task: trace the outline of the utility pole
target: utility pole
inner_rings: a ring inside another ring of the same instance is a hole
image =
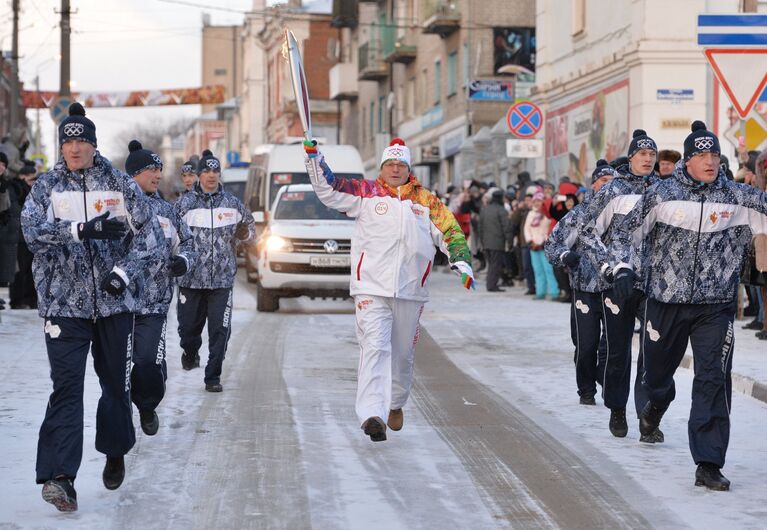
[[[19,105],[20,91],[18,75],[18,41],[20,0],[13,0],[12,5],[13,17],[11,62],[12,70],[10,84],[11,99],[10,112],[10,129],[12,130],[20,123],[20,110]]]
[[[36,120],[35,143],[35,153],[42,153],[41,139],[40,110],[38,107],[36,110]],[[39,73],[35,79],[35,85],[37,94],[39,99],[40,92],[39,77]]]
[[[62,0],[61,5],[61,50],[60,73],[60,86],[59,95],[63,97],[71,95],[70,86],[70,41],[71,29],[70,16],[71,12],[70,7],[70,0]]]

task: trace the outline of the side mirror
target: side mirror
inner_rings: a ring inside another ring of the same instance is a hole
[[[265,216],[263,211],[255,211],[257,212],[252,212],[252,216],[256,224],[263,224],[265,221]]]

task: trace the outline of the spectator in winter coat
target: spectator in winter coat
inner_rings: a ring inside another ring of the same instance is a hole
[[[673,174],[674,168],[677,162],[681,159],[681,155],[678,151],[672,150],[661,150],[658,154],[658,175],[660,179],[665,179],[671,177]]]
[[[535,279],[536,292],[535,299],[542,300],[548,294],[553,301],[559,294],[559,289],[552,266],[546,258],[544,252],[544,244],[550,234],[550,226],[553,222],[551,218],[544,214],[544,194],[536,191],[532,201],[532,208],[526,218],[524,228],[525,238],[529,246]]]
[[[722,474],[730,434],[731,380],[735,303],[741,270],[753,235],[767,233],[767,195],[762,191],[727,180],[720,168],[720,147],[718,138],[700,121],[695,121],[684,143],[684,159],[677,164],[673,177],[650,188],[617,227],[615,244],[611,248],[611,260],[616,263],[613,290],[619,299],[630,296],[636,275],[632,255],[637,247],[630,241],[645,240],[647,257],[644,263],[647,285],[646,319],[642,336],[645,372],[642,382],[649,399],[640,416],[639,427],[643,434],[657,429],[663,415],[675,397],[674,374],[685,353],[689,341],[692,346],[695,369],[692,391],[692,403],[688,425],[689,446],[696,466],[695,484],[715,490],[728,490],[731,484]]]
[[[489,203],[483,207],[480,213],[479,230],[482,244],[487,262],[487,272],[486,287],[488,292],[501,292],[505,290],[498,286],[503,266],[507,243],[512,245],[511,225],[508,214],[503,204],[504,192],[498,188],[493,188]]]
[[[38,484],[43,484],[42,498],[64,512],[77,510],[77,499],[73,484],[82,459],[84,380],[88,350],[92,350],[94,365],[102,390],[96,421],[96,449],[107,456],[102,478],[106,489],[117,489],[125,476],[124,456],[135,443],[130,396],[130,383],[126,379],[126,361],[130,364],[135,303],[132,287],[146,280],[149,266],[162,239],[162,231],[138,186],[96,151],[96,128],[79,103],[73,103],[58,130],[62,158],[51,171],[40,175],[25,203],[22,215],[23,234],[34,257],[33,266],[40,316],[45,319],[45,336],[53,388],[39,435],[36,470]]]
[[[17,248],[20,229],[20,218],[22,203],[19,199],[19,192],[17,179],[7,170],[8,158],[5,153],[0,152],[0,285],[4,285],[12,281],[15,273]]]
[[[12,309],[22,309],[26,308],[37,309],[37,297],[32,270],[33,255],[30,251],[23,237],[21,225],[19,221],[19,240],[17,250],[17,271],[9,290],[10,298],[10,305]],[[36,179],[36,168],[34,162],[26,160],[24,165],[16,182],[16,187],[18,195],[19,209],[19,214]]]
[[[609,280],[618,271],[611,271],[607,249],[614,241],[616,227],[645,191],[658,180],[654,170],[658,147],[643,129],[637,129],[633,133],[628,151],[627,164],[616,168],[617,176],[602,188],[588,203],[584,215],[587,220],[584,228],[583,237],[587,239],[589,247],[595,250],[602,274]],[[643,277],[639,274],[636,279],[632,296],[619,300],[611,290],[603,296],[603,311],[608,338],[608,348],[603,390],[604,403],[611,411],[609,430],[614,437],[625,437],[628,433],[628,425],[626,421],[626,405],[630,391],[631,364],[631,351],[635,321],[642,318],[645,297]],[[633,392],[637,417],[647,401],[640,384],[642,373],[642,352],[640,348]],[[637,270],[641,270],[642,247],[640,241],[635,243],[638,247],[632,255]],[[651,443],[664,441],[663,433],[658,432],[649,437],[642,435],[640,441]]]
[[[149,275],[145,277],[145,282],[137,286],[137,306],[135,312],[133,362],[131,373],[131,398],[139,412],[141,428],[146,435],[155,435],[159,427],[159,419],[155,411],[164,396],[167,373],[165,354],[167,316],[174,289],[173,277],[181,276],[187,272],[196,254],[193,245],[193,239],[188,227],[178,216],[173,207],[158,195],[158,188],[162,175],[163,163],[158,155],[142,147],[140,142],[134,140],[129,143],[129,153],[124,168],[146,195],[150,207],[163,231],[164,238],[156,250]]]
[[[410,172],[410,152],[402,139],[396,137],[382,153],[379,177],[374,181],[337,178],[316,148],[316,142],[303,142],[307,155],[306,166],[313,187],[323,204],[357,219],[351,245],[352,271],[350,290],[355,302],[357,335],[360,344],[356,412],[363,431],[374,442],[386,440],[386,426],[397,432],[403,427],[403,409],[412,388],[414,355],[420,315],[428,298],[427,282],[433,263],[436,245],[448,256],[451,268],[460,276],[462,286],[470,290],[474,282],[469,250],[462,232],[448,208],[424,188]]]
[[[520,251],[520,260],[522,264],[522,272],[526,282],[527,288],[525,295],[535,295],[535,279],[528,241],[525,237],[524,227],[527,216],[532,209],[533,203],[533,196],[538,190],[537,186],[528,186],[525,192],[523,202],[518,208],[513,211],[510,218],[512,234],[517,237],[517,246]]]
[[[221,167],[219,160],[209,150],[205,150],[197,167],[199,180],[194,185],[193,190],[183,195],[175,204],[176,212],[191,230],[194,240],[194,247],[199,256],[184,276],[179,279],[178,320],[183,369],[190,370],[199,366],[199,350],[202,344],[201,334],[207,320],[209,341],[209,355],[204,378],[206,391],[213,392],[222,392],[221,375],[228,341],[231,334],[232,293],[236,268],[236,247],[238,242],[251,240],[255,234],[255,223],[252,215],[237,197],[224,190],[220,181]]]

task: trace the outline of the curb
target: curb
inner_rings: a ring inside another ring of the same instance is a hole
[[[741,393],[758,400],[767,403],[767,385],[759,382],[749,377],[732,372],[731,375],[733,390]],[[685,355],[680,364],[684,368],[693,370],[693,357],[690,355]]]

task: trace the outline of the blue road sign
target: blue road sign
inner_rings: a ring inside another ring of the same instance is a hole
[[[506,117],[507,125],[512,134],[520,138],[529,138],[534,136],[541,130],[543,123],[543,114],[541,109],[533,103],[528,101],[522,101],[515,104],[510,107]]]
[[[698,15],[698,44],[705,46],[767,46],[767,14],[734,14],[730,15]]]

